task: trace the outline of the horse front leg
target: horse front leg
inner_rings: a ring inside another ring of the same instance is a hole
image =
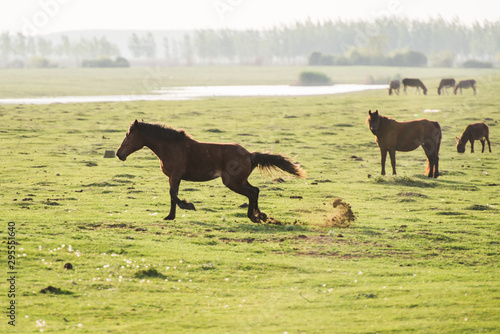
[[[396,153],[394,149],[390,149],[389,152],[390,157],[391,161],[392,171],[393,169],[393,175],[396,175]]]
[[[386,175],[385,168],[386,159],[387,155],[387,150],[381,148],[381,175],[384,176]]]
[[[176,206],[178,198],[178,191],[180,183],[180,180],[175,180],[172,178],[169,179],[170,187],[169,191],[171,203],[170,211],[168,216],[163,219],[166,220],[173,220],[175,219],[176,211]]]
[[[470,141],[471,149],[471,153],[474,153],[474,140],[471,139]]]
[[[481,153],[484,153],[485,147],[485,139],[481,139],[480,141],[482,145],[482,149]]]
[[[173,220],[175,219],[176,211],[176,205],[178,205],[180,209],[192,210],[196,210],[193,204],[185,201],[178,198],[178,194],[180,182],[181,181],[179,178],[175,178],[171,177],[169,180],[170,186],[169,195],[170,193],[171,205],[170,212],[168,216],[163,219],[166,220]]]

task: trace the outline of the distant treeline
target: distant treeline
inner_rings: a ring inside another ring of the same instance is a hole
[[[355,49],[352,49],[344,55],[324,55],[319,52],[313,52],[308,59],[308,65],[317,66],[349,66],[354,65],[377,66],[389,66],[412,67],[422,67],[428,65],[428,58],[420,52],[412,51],[397,53],[391,56],[386,56],[379,54],[372,54]]]
[[[385,18],[372,22],[358,21],[354,22],[330,21],[319,23],[310,21],[264,31],[206,30],[196,31],[192,40],[193,49],[200,60],[207,62],[213,61],[249,63],[272,59],[288,62],[307,59],[315,52],[333,57],[326,62],[341,65],[355,62],[368,65],[375,63],[394,62],[404,63],[419,53],[427,57],[430,65],[441,66],[451,66],[472,58],[491,62],[500,59],[500,21],[469,26],[456,21],[451,23],[441,19],[426,21],[408,21],[401,19]]]
[[[117,65],[101,60],[122,57],[125,53],[133,60],[153,60],[158,63],[187,64],[303,64],[308,63],[322,65],[374,65],[395,64],[403,66],[417,62],[418,66],[449,66],[460,65],[470,58],[487,64],[500,61],[500,21],[466,25],[457,20],[452,22],[439,19],[424,21],[409,21],[393,18],[383,18],[373,22],[359,21],[350,22],[338,21],[315,22],[308,21],[266,30],[199,30],[185,33],[181,38],[159,38],[150,33],[131,33],[125,46],[104,36],[71,40],[65,34],[56,40],[43,36],[34,37],[4,32],[0,35],[0,67],[57,66],[58,62],[77,67],[100,59],[100,64]]]

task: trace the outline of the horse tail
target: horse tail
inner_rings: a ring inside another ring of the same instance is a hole
[[[272,154],[256,152],[252,152],[251,155],[251,159],[252,169],[258,167],[262,170],[272,174],[272,171],[278,169],[296,176],[302,178],[306,178],[306,172],[300,168],[300,165],[294,163],[288,158],[278,154]]]
[[[438,156],[440,148],[442,137],[442,133],[441,128],[438,122],[432,122],[432,123],[435,127],[434,131],[436,140],[435,144],[435,148],[434,153],[435,159],[438,159]],[[431,165],[429,159],[427,159],[426,175],[427,174],[428,175],[431,170]]]

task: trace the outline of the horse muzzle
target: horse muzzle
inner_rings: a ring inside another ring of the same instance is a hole
[[[125,161],[126,160],[126,156],[122,154],[120,154],[117,150],[116,155],[121,161]]]

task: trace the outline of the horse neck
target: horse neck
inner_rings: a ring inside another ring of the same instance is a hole
[[[142,133],[144,140],[144,146],[148,147],[151,151],[152,151],[159,157],[161,157],[162,153],[168,150],[176,145],[180,144],[183,140],[165,140],[148,134]]]
[[[471,135],[469,130],[468,132],[468,127],[462,134],[460,138],[459,137],[459,142],[465,144],[469,139]]]
[[[377,136],[378,136],[382,133],[384,133],[383,128],[384,130],[389,123],[390,123],[391,119],[388,118],[383,116],[379,116],[379,123],[377,132]]]

